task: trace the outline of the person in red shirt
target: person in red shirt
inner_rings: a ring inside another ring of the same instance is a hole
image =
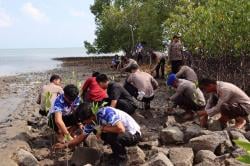
[[[82,95],[81,95],[84,101],[91,102],[102,102],[106,97],[107,99],[107,94],[105,90],[102,89],[96,81],[96,77],[101,73],[97,72],[94,72],[91,77],[86,80],[82,87]]]

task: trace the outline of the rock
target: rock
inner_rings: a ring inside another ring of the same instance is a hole
[[[196,137],[200,135],[202,130],[200,126],[196,125],[192,125],[192,126],[187,127],[185,131],[185,135],[184,133],[185,137],[186,142],[187,141],[192,138]]]
[[[203,161],[193,166],[221,166],[221,164],[217,162],[206,160]]]
[[[168,118],[164,125],[164,127],[167,127],[172,126],[176,124],[175,117],[173,116],[168,116]]]
[[[216,155],[212,152],[208,150],[202,150],[198,151],[195,157],[195,162],[198,163],[205,161],[207,161],[207,160],[212,162],[213,161],[216,159]]]
[[[231,158],[230,159],[226,159],[224,162],[226,166],[250,166],[247,164],[245,164],[241,162],[236,160],[237,159]]]
[[[92,164],[94,165],[98,163],[100,159],[101,155],[99,151],[93,148],[83,147],[78,147],[73,153],[73,154],[70,160],[71,161],[71,165],[79,165]]]
[[[155,151],[156,153],[160,153],[160,152],[167,156],[169,155],[169,149],[165,147],[152,147],[152,151]]]
[[[174,166],[172,162],[167,158],[167,156],[160,152],[159,153],[150,158],[149,161],[142,165],[145,166]]]
[[[160,135],[160,140],[161,144],[162,144],[168,145],[167,144],[182,143],[184,140],[184,135],[182,131],[177,127],[171,127],[171,126],[161,130]]]
[[[246,140],[245,136],[240,132],[235,130],[230,130],[229,132],[228,130],[230,138],[233,140],[241,139]]]
[[[244,135],[247,140],[250,141],[250,131],[249,131],[244,134]]]
[[[222,129],[221,125],[219,121],[220,120],[213,120],[211,119],[208,123],[208,130],[215,131],[221,131]]]
[[[144,164],[145,162],[145,157],[146,157],[143,151],[137,146],[132,146],[134,147],[127,147],[128,163],[128,165],[137,165]]]
[[[232,153],[231,153],[234,158],[236,158],[247,154],[246,151],[240,148],[235,149]]]
[[[159,145],[159,141],[158,140],[154,141],[140,142],[138,145],[139,147],[145,150],[149,150],[152,149],[153,146],[157,146],[156,147]]]
[[[28,166],[38,166],[38,160],[29,152],[25,150],[21,149],[20,148],[14,156],[14,158],[19,165]]]
[[[189,144],[190,148],[191,146],[195,152],[197,152],[201,150],[209,150],[213,152],[215,152],[216,148],[220,146],[222,143],[227,148],[232,146],[232,144],[227,132],[225,131],[218,131],[220,132],[215,132],[208,135],[204,135],[190,139]]]
[[[194,154],[192,149],[190,148],[171,148],[169,152],[169,157],[172,163],[176,166],[192,166],[193,164]]]
[[[47,148],[40,148],[38,149],[33,149],[35,157],[40,161],[45,159],[48,158],[51,153],[51,151]]]
[[[85,140],[86,145],[91,148],[97,149],[99,151],[103,151],[103,144],[101,140],[100,139],[96,139],[98,138],[93,134],[90,134]]]

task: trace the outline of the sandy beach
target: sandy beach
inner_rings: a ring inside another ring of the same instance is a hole
[[[35,73],[28,73],[15,76],[0,77],[0,101],[1,107],[0,111],[1,115],[0,130],[1,135],[0,140],[0,158],[2,166],[10,166],[18,165],[17,153],[21,148],[32,153],[37,160],[39,165],[67,165],[67,161],[74,163],[72,158],[73,150],[68,152],[63,150],[58,152],[52,152],[51,150],[53,137],[53,132],[47,125],[47,117],[41,117],[38,112],[40,106],[36,104],[36,102],[39,90],[43,84],[47,83],[51,74],[59,74],[63,79],[63,84],[84,82],[83,81],[91,74],[93,70],[108,74],[110,76],[114,76],[115,81],[122,83],[127,76],[117,71],[114,71],[109,68],[110,62],[110,58],[101,58],[97,59],[89,58],[67,58],[65,59],[56,59],[64,61],[62,67],[43,72]],[[152,103],[152,109],[148,111],[144,111],[139,108],[134,116],[133,116],[141,126],[143,134],[143,141],[140,146],[143,150],[146,157],[146,161],[159,152],[165,152],[164,154],[169,155],[169,149],[176,147],[188,147],[188,139],[173,145],[166,146],[159,143],[159,134],[165,127],[172,126],[176,126],[185,132],[189,127],[198,126],[193,122],[178,123],[173,116],[167,116],[166,113],[168,107],[167,102],[168,93],[164,80],[158,80],[160,87],[156,92],[156,96]],[[216,163],[220,165],[242,165],[231,156],[223,156],[224,152],[220,152],[220,157]],[[86,144],[100,150],[100,148],[102,153],[106,153],[110,152],[110,148],[106,146],[97,147],[96,142],[92,145],[90,137]],[[205,134],[206,134],[212,131],[199,129]],[[134,163],[130,165],[142,165]],[[104,162],[98,165],[105,165]],[[77,160],[81,159],[81,154],[80,156]],[[194,165],[192,157],[192,164]],[[226,162],[230,164],[225,164]]]

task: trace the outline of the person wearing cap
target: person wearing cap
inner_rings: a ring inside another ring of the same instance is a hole
[[[170,65],[171,63],[172,73],[176,74],[178,71],[180,67],[183,63],[183,62],[182,45],[180,41],[180,37],[176,35],[175,35],[172,40],[169,46],[168,53],[169,61]]]
[[[184,109],[186,112],[185,116],[182,118],[185,120],[191,119],[192,118],[194,114],[193,111],[196,111],[204,109],[206,104],[204,96],[200,89],[192,82],[188,80],[180,79],[177,78],[175,74],[170,74],[167,81],[167,85],[174,88],[176,92],[175,93],[175,94],[168,99],[174,103],[174,107],[178,106]]]
[[[178,78],[182,78],[193,82],[196,83],[198,83],[198,79],[197,75],[194,70],[190,67],[185,65],[181,66],[180,65],[180,70],[176,73],[176,77]]]
[[[227,122],[232,119],[235,119],[236,122],[234,127],[237,128],[242,128],[245,126],[247,118],[250,112],[250,99],[248,95],[242,90],[238,87],[230,83],[221,81],[217,81],[210,79],[203,79],[199,81],[199,86],[205,93],[209,93],[210,97],[205,108],[205,111],[199,111],[198,114],[201,118],[201,125],[205,126],[207,123],[207,119],[209,115],[211,117],[218,113],[222,114],[219,120],[222,126],[222,127],[226,127]]]
[[[124,67],[120,70],[123,72],[129,72],[130,70],[131,65],[136,64],[134,65],[138,65],[138,63],[133,59],[129,58],[125,56],[124,56],[120,59],[122,59],[121,62],[122,60],[122,64],[124,64]]]
[[[132,66],[131,64],[130,70],[131,74],[128,77],[125,83],[124,88],[134,97],[138,100],[139,100],[145,103],[145,109],[149,109],[150,107],[150,102],[153,100],[154,96],[154,90],[158,88],[158,82],[149,74],[145,72],[143,72],[139,70],[139,66],[135,64],[133,64]]]

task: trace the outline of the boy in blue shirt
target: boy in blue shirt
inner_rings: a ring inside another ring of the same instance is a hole
[[[135,145],[140,141],[141,137],[140,127],[134,119],[129,115],[123,111],[117,109],[112,107],[104,107],[99,109],[96,114],[93,113],[89,104],[85,103],[79,106],[77,110],[77,116],[78,120],[82,122],[84,126],[82,134],[75,138],[71,141],[63,144],[59,143],[54,146],[55,149],[59,149],[67,147],[72,147],[84,141],[91,132],[95,133],[97,137],[100,137],[103,141],[111,146],[113,152],[112,156],[115,162],[114,164],[119,165],[122,161],[122,163],[126,162],[126,151],[125,146],[131,146]]]

